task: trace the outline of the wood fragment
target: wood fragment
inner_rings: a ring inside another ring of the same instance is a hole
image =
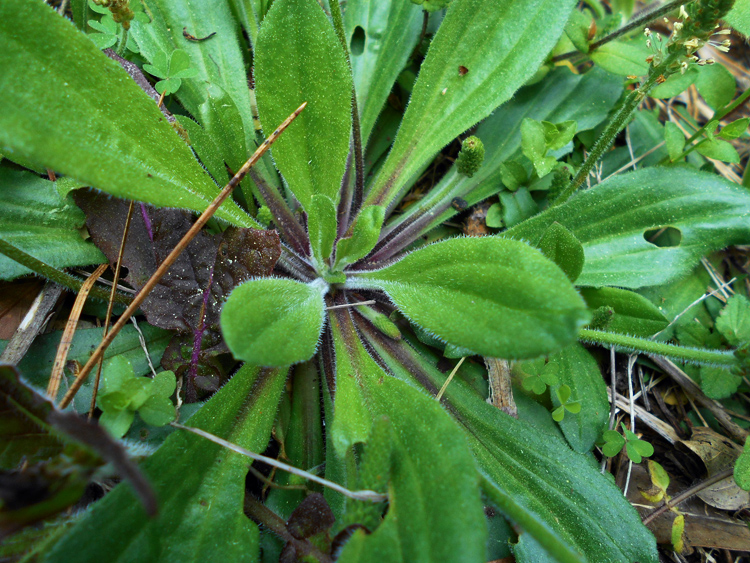
[[[514,400],[511,382],[510,364],[508,360],[485,357],[483,357],[488,372],[490,393],[489,402],[494,406],[514,418],[518,418],[518,411]]]

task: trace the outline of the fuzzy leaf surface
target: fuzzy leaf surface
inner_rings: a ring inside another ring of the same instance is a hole
[[[356,287],[376,287],[385,291],[407,317],[418,325],[451,344],[467,348],[485,356],[505,358],[530,358],[554,351],[574,342],[578,330],[589,318],[581,299],[562,270],[536,250],[523,243],[492,237],[477,238],[455,238],[428,246],[411,253],[400,261],[381,270],[361,274],[346,283]]]
[[[171,433],[158,451],[149,457],[141,466],[156,490],[161,505],[157,518],[148,518],[127,487],[120,485],[85,514],[73,529],[56,543],[45,560],[49,563],[72,561],[89,562],[104,561],[119,562],[132,561],[195,562],[213,559],[242,562],[258,561],[258,527],[244,515],[242,502],[248,465],[247,458],[184,430]],[[262,451],[267,444],[286,374],[285,369],[263,370],[246,365],[189,420],[189,426],[197,427],[252,451]]]
[[[431,44],[426,58],[422,66],[394,145],[369,194],[366,203],[388,205],[409,181],[440,149],[511,97],[518,88],[537,71],[540,64],[562,33],[574,3],[570,0],[509,0],[501,3],[478,0],[460,0],[452,3]],[[461,72],[460,67],[468,69],[466,73]]]
[[[60,268],[103,263],[104,257],[94,245],[82,238],[78,230],[83,224],[85,219],[78,208],[58,194],[53,183],[37,176],[33,173],[0,168],[0,238],[53,267]],[[0,255],[0,279],[9,280],[32,272],[6,256]]]
[[[16,155],[25,161],[65,174],[108,193],[160,205],[203,211],[220,190],[195,159],[189,148],[175,132],[154,103],[118,64],[99,51],[91,41],[44,3],[9,0],[0,4],[0,40],[4,46],[0,54],[0,105],[5,109],[0,114],[0,151],[12,160]],[[239,226],[252,227],[256,222],[231,201],[226,201],[215,215]],[[26,79],[31,73],[39,78],[32,81]],[[45,34],[37,33],[41,26]]]
[[[313,194],[325,195],[337,203],[348,152],[351,127],[351,105],[352,85],[351,76],[341,46],[327,17],[315,0],[277,0],[267,14],[260,29],[255,54],[256,93],[260,118],[267,135],[304,101],[309,102],[306,109],[275,144],[271,151],[278,167],[293,193],[308,212]]]
[[[606,330],[645,338],[650,337],[658,333],[668,326],[669,322],[659,308],[646,298],[632,291],[615,288],[604,287],[600,288],[585,288],[581,290],[581,294],[586,302],[590,309],[594,310],[600,307],[610,307],[614,310],[614,314],[606,326]]]
[[[716,175],[685,168],[649,168],[618,176],[580,193],[564,204],[550,209],[503,234],[507,237],[535,242],[552,223],[557,221],[570,230],[583,245],[585,253],[584,269],[576,283],[583,286],[616,286],[633,289],[666,283],[690,272],[701,256],[733,244],[747,244],[750,240],[750,192]],[[669,226],[681,232],[678,246],[660,247],[644,239],[645,233]]]
[[[293,364],[310,359],[316,351],[324,319],[324,306],[323,297],[319,288],[288,279],[267,278],[251,280],[237,287],[229,297],[221,313],[221,327],[227,344],[236,358],[247,361],[255,365],[278,366]]]
[[[486,529],[480,501],[477,475],[466,443],[455,423],[434,400],[414,387],[385,373],[365,350],[355,330],[348,312],[339,312],[331,317],[337,359],[347,355],[340,372],[337,364],[337,379],[350,378],[359,386],[366,405],[372,414],[388,416],[392,432],[388,514],[372,535],[365,535],[361,529],[347,543],[339,559],[342,563],[387,561],[396,563],[403,562],[484,561]],[[337,410],[334,418],[350,416],[346,411]]]

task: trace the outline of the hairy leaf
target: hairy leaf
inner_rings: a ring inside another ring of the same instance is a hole
[[[452,3],[431,44],[427,57],[422,66],[393,148],[376,179],[367,199],[367,204],[387,205],[401,192],[411,178],[444,146],[511,97],[522,84],[533,75],[562,32],[574,3],[570,0],[509,0],[499,4],[480,0],[462,0]]]
[[[585,253],[584,269],[576,284],[586,286],[615,286],[637,288],[666,283],[688,273],[704,254],[734,244],[747,244],[750,240],[750,224],[746,219],[750,211],[750,193],[717,175],[684,168],[649,168],[615,177],[579,194],[564,204],[550,209],[507,232],[502,236],[536,242],[552,223],[557,221],[571,231],[583,245]],[[670,226],[680,232],[680,242],[675,246],[660,247],[646,240],[645,235]]]
[[[103,263],[104,257],[91,243],[84,240],[78,230],[84,223],[84,216],[74,205],[60,197],[55,188],[54,183],[43,179],[32,173],[0,168],[0,238],[53,267],[60,268]],[[6,256],[0,255],[0,279],[9,280],[32,272]]]
[[[131,198],[159,205],[203,211],[219,192],[218,187],[196,161],[191,152],[153,102],[118,64],[99,51],[93,43],[44,3],[21,0],[6,0],[0,6],[0,39],[5,47],[0,52],[0,104],[4,109],[0,114],[0,150],[12,160],[15,155],[38,166],[49,168],[114,195]],[[239,226],[252,226],[256,223],[231,201],[227,201],[215,215]],[[26,80],[30,74],[37,76],[37,80]]]
[[[316,351],[324,319],[324,304],[320,286],[316,284],[305,284],[288,279],[274,279],[254,279],[239,286],[232,292],[221,313],[221,327],[227,344],[235,357],[255,365],[282,366],[309,360]]]
[[[553,223],[545,232],[540,241],[540,249],[543,254],[558,265],[565,273],[571,282],[575,282],[583,269],[584,261],[584,252],[580,243],[571,232],[558,223]]]
[[[372,535],[365,535],[361,529],[348,541],[338,561],[344,562],[478,561],[484,561],[486,532],[475,470],[464,440],[455,424],[436,402],[413,387],[386,374],[366,352],[357,335],[348,312],[339,312],[331,318],[337,361],[337,380],[352,379],[358,387],[370,412],[388,417],[392,426],[391,455],[388,514]],[[337,409],[334,418],[350,419],[347,411]]]
[[[309,105],[272,148],[273,157],[291,190],[309,214],[313,194],[325,195],[337,203],[349,147],[351,127],[351,76],[340,44],[329,21],[316,0],[276,0],[264,21],[258,36],[255,55],[255,78],[259,115],[267,135],[304,101]]]
[[[600,307],[610,307],[614,310],[614,314],[606,326],[606,330],[642,337],[651,337],[666,328],[669,322],[659,308],[644,297],[634,292],[617,288],[602,287],[604,288],[585,288],[581,290],[581,294],[586,302],[590,309],[594,310]]]
[[[191,433],[176,431],[169,436],[160,449],[140,466],[153,484],[160,502],[160,512],[156,518],[148,518],[129,490],[121,485],[99,502],[52,548],[45,562],[87,561],[126,562],[131,560],[174,562],[195,562],[218,558],[226,561],[249,562],[258,559],[258,529],[244,514],[242,505],[248,463],[246,458]],[[245,366],[190,420],[190,424],[250,450],[258,451],[265,449],[275,416],[279,396],[285,380],[286,370],[265,370]]]
[[[529,358],[554,351],[574,342],[577,331],[589,319],[584,304],[563,272],[538,251],[523,243],[492,237],[477,238],[457,238],[434,244],[413,252],[398,262],[381,270],[361,273],[348,279],[347,285],[351,287],[371,287],[383,289],[410,320],[451,344],[467,348],[485,356],[505,358]]]

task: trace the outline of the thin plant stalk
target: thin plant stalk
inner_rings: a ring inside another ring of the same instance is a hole
[[[100,344],[80,371],[75,381],[61,403],[59,408],[65,408],[70,402],[80,386],[118,334],[154,288],[171,267],[181,253],[215,213],[249,171],[281,134],[304,109],[308,102],[304,102],[262,143],[248,161],[242,166],[214,200],[200,216],[162,263],[136,296],[109,333],[105,336]]]

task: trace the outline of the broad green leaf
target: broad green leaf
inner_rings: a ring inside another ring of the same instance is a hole
[[[728,24],[745,36],[750,36],[750,0],[736,0],[733,8],[727,15],[725,19]]]
[[[310,359],[316,351],[324,319],[324,304],[321,289],[318,285],[306,284],[288,279],[261,278],[243,283],[232,291],[221,313],[221,325],[223,334],[229,348],[236,358],[247,361],[255,365],[277,366],[288,365]]]
[[[542,177],[548,174],[554,167],[557,161],[554,157],[550,157],[546,156],[547,150],[547,144],[545,136],[545,129],[542,123],[526,117],[521,124],[522,146],[523,154],[531,161],[538,176]]]
[[[702,67],[695,83],[699,93],[704,99],[713,109],[717,110],[729,104],[734,97],[736,89],[736,81],[733,75],[721,64],[715,64]]]
[[[643,337],[650,337],[660,332],[670,323],[656,305],[644,297],[634,292],[617,288],[601,287],[603,288],[585,288],[580,291],[589,308],[593,310],[603,306],[610,307],[614,310],[614,314],[605,328],[609,331]]]
[[[735,346],[745,341],[750,341],[750,302],[744,295],[736,294],[731,297],[722,311],[716,321],[715,327],[724,337],[730,345]]]
[[[553,223],[545,232],[540,241],[539,248],[544,255],[558,265],[565,273],[571,282],[575,282],[583,269],[584,261],[584,252],[580,243],[570,231],[558,223]]]
[[[337,382],[348,378],[358,386],[371,414],[388,417],[392,432],[388,514],[370,536],[360,530],[346,543],[338,562],[433,562],[456,561],[479,562],[485,560],[486,527],[480,499],[477,474],[464,438],[454,422],[435,400],[412,386],[385,373],[365,350],[357,335],[348,313],[339,311],[331,317],[337,363]],[[337,410],[334,416],[348,418],[348,412]]]
[[[216,144],[216,140],[200,125],[189,117],[177,115],[176,120],[186,131],[190,140],[191,147],[195,152],[203,165],[217,183],[223,181],[227,176],[227,171],[224,162],[223,155]]]
[[[346,27],[354,83],[360,115],[363,143],[367,141],[378,117],[398,75],[405,66],[419,38],[422,22],[422,14],[420,8],[409,1],[384,2],[380,0],[350,0],[346,5],[344,21]]]
[[[262,18],[259,7],[262,0],[229,0],[229,4],[237,21],[240,23],[250,39],[251,45],[255,45],[257,38],[259,22]]]
[[[606,422],[609,414],[609,405],[606,388],[596,361],[586,349],[579,344],[575,344],[549,357],[550,364],[556,364],[559,368],[557,373],[561,386],[568,386],[575,400],[579,402],[580,412],[573,416],[566,416],[559,424],[572,449],[583,454],[589,452],[598,438],[601,429]],[[553,405],[557,407],[568,400],[558,400],[558,395],[554,392],[551,396]]]
[[[194,158],[190,150],[172,128],[153,102],[118,64],[99,51],[86,37],[41,1],[7,0],[0,5],[0,40],[4,46],[0,54],[0,151],[12,159],[16,154],[36,165],[52,169],[116,196],[135,199],[159,205],[203,211],[218,193],[219,189]],[[226,201],[215,216],[240,226],[256,226],[255,222],[231,201]],[[31,74],[44,79],[30,81],[26,78]],[[45,34],[37,33],[41,25]]]
[[[742,382],[742,378],[738,375],[736,375],[726,368],[713,366],[700,366],[700,380],[701,388],[706,395],[714,400],[726,399],[736,392]]]
[[[311,249],[319,264],[323,264],[331,255],[337,232],[337,212],[335,204],[328,195],[312,195],[310,206],[310,212],[308,218],[308,227]]]
[[[590,54],[591,58],[596,65],[607,71],[620,76],[641,76],[647,74],[649,66],[645,59],[652,53],[645,47],[645,40],[643,46],[630,43],[616,41],[612,41],[601,46]]]
[[[105,263],[105,256],[89,241],[84,241],[78,229],[85,224],[85,215],[70,201],[60,197],[53,182],[43,179],[32,173],[0,167],[0,238],[40,260],[56,268]],[[0,254],[0,279],[9,280],[31,272],[27,268]]]
[[[258,560],[258,528],[243,513],[243,501],[248,463],[246,458],[187,431],[176,431],[170,435],[156,453],[147,458],[141,466],[156,490],[160,505],[158,517],[148,518],[128,487],[120,485],[85,514],[73,529],[56,543],[46,558],[45,562],[90,561],[123,562],[127,561],[194,562],[218,559],[225,561],[249,562]],[[252,451],[262,451],[266,446],[275,417],[278,400],[286,378],[286,369],[258,369],[246,365],[190,419],[189,426],[197,427]]]
[[[728,124],[721,129],[719,135],[725,139],[736,139],[743,135],[747,130],[750,123],[750,118],[745,117],[736,120]]]
[[[451,5],[431,44],[427,57],[422,66],[394,145],[367,198],[367,204],[389,204],[407,185],[410,179],[444,146],[510,98],[517,89],[537,71],[540,64],[562,33],[574,3],[569,0],[510,0],[500,3],[477,0],[456,0]],[[469,70],[465,73],[460,71],[460,66]]]
[[[538,204],[535,202],[527,188],[520,188],[512,192],[500,192],[499,197],[502,210],[502,222],[507,227],[512,227],[537,214],[539,210]]]
[[[410,320],[449,343],[470,349],[484,356],[507,358],[529,358],[554,351],[574,342],[578,328],[587,322],[588,316],[582,301],[563,272],[539,252],[518,241],[509,241],[494,237],[477,238],[455,238],[419,249],[396,263],[381,270],[359,274],[346,282],[353,287],[375,287],[384,290]]]
[[[740,455],[735,463],[734,470],[734,479],[738,486],[744,490],[750,490],[750,440],[746,440],[743,451]]]
[[[261,26],[255,52],[255,66],[256,94],[261,122],[268,134],[303,102],[308,102],[307,108],[272,148],[273,157],[289,187],[308,213],[313,194],[325,195],[337,203],[350,142],[352,81],[343,51],[328,18],[315,0],[276,0]]]
[[[649,96],[660,99],[667,99],[677,96],[691,86],[697,80],[699,73],[697,67],[692,67],[684,73],[677,73],[673,74],[663,83],[656,86],[649,92]]]
[[[366,207],[357,217],[352,227],[350,237],[340,239],[337,244],[336,257],[336,265],[340,267],[350,264],[366,256],[373,248],[378,241],[385,213],[384,207],[375,205]]]
[[[726,141],[718,139],[710,139],[702,142],[697,145],[696,151],[700,154],[708,158],[729,163],[740,163],[740,157],[733,145]]]
[[[622,93],[622,79],[595,67],[584,75],[575,75],[563,67],[553,71],[541,82],[522,89],[478,126],[476,134],[483,141],[485,148],[485,160],[478,172],[471,178],[458,174],[454,166],[437,185],[403,214],[397,216],[385,227],[389,232],[411,217],[429,210],[431,215],[436,217],[420,232],[424,233],[452,217],[458,212],[449,205],[455,196],[463,198],[471,205],[497,192],[497,186],[507,181],[509,167],[514,177],[521,175],[517,182],[525,182],[526,171],[511,159],[520,155],[521,139],[520,127],[525,117],[540,121],[561,122],[571,120],[576,121],[579,131],[592,129],[605,118]],[[512,190],[518,189],[518,185],[505,185]]]
[[[665,137],[665,144],[671,161],[675,161],[682,153],[685,147],[686,139],[681,129],[672,121],[667,121],[665,125],[664,133]]]
[[[572,451],[563,440],[507,415],[490,405],[460,378],[455,378],[446,389],[444,402],[464,428],[478,465],[495,490],[510,502],[500,508],[509,519],[520,524],[526,535],[542,540],[546,549],[553,549],[558,561],[585,561],[600,563],[617,563],[635,561],[642,563],[656,563],[658,559],[654,537],[642,523],[639,516],[615,485],[584,457]],[[412,348],[403,341],[397,342],[373,337],[374,333],[367,332],[368,341],[395,375],[412,383],[427,386],[433,393],[443,385],[447,375],[441,372],[427,359],[431,354],[426,347]],[[522,560],[518,563],[535,563],[539,560]]]
[[[583,245],[585,253],[584,269],[576,284],[584,286],[602,286],[606,285],[634,288],[663,284],[688,273],[704,254],[727,246],[750,243],[750,224],[746,219],[750,211],[750,193],[719,176],[684,168],[651,168],[615,177],[577,195],[564,204],[550,209],[506,232],[503,236],[537,242],[549,225],[557,221],[570,230]],[[677,246],[659,247],[647,241],[643,235],[667,227],[680,231],[681,239]]]

